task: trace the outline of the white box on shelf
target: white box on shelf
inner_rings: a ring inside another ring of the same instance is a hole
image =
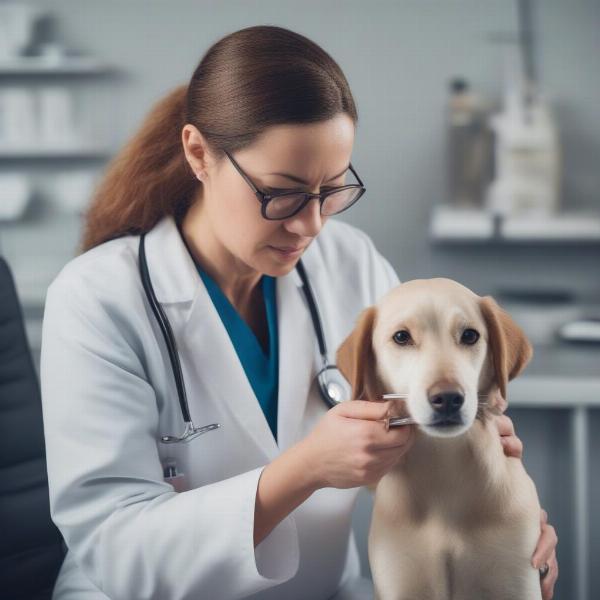
[[[58,174],[54,177],[51,186],[52,191],[51,204],[57,208],[60,212],[64,212],[78,214],[82,214],[88,207],[94,190],[98,180],[98,174],[97,170],[89,169],[81,169]]]
[[[32,192],[32,186],[31,182],[25,175],[13,173],[4,173],[0,175],[0,222],[15,221],[21,218],[24,213],[31,198]]]
[[[467,240],[488,239],[493,236],[494,229],[493,214],[477,209],[456,208],[444,205],[434,207],[431,220],[430,229],[430,234],[433,239],[448,239]]]
[[[506,217],[502,224],[502,236],[508,239],[552,239],[561,240],[600,239],[600,212],[566,212],[549,215],[521,216]]]

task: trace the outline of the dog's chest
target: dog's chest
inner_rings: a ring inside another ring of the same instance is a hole
[[[418,525],[427,523],[431,526],[463,532],[501,522],[506,512],[507,490],[502,488],[502,478],[499,470],[494,473],[490,468],[489,463],[496,463],[496,470],[505,462],[501,450],[491,451],[493,456],[475,456],[470,445],[466,443],[455,443],[451,440],[433,440],[423,437],[418,439],[402,461],[384,477],[377,489],[376,499],[391,506],[395,518]]]
[[[506,592],[506,580],[499,581],[500,574],[513,573],[518,581],[525,580],[517,575],[529,564],[528,557],[534,551],[530,541],[523,541],[529,535],[524,518],[514,519],[515,512],[507,489],[502,490],[502,476],[492,481],[488,465],[474,457],[468,446],[438,445],[435,449],[415,443],[412,448],[415,452],[381,479],[376,489],[369,541],[369,558],[379,600],[425,598],[433,600],[461,600],[472,597],[498,600],[535,597],[514,590]],[[504,460],[502,455],[489,460]]]

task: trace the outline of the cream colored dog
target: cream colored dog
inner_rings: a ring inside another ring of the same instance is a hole
[[[376,485],[368,550],[377,600],[542,600],[539,573],[530,563],[540,535],[541,508],[534,484],[518,458],[505,456],[493,417],[505,408],[507,382],[517,376],[532,358],[532,348],[521,329],[491,296],[480,297],[452,279],[436,278],[403,282],[360,314],[356,326],[337,351],[337,365],[353,387],[353,398],[380,399],[383,393],[405,393],[407,399],[398,401],[395,416],[411,416],[417,422],[413,446]]]

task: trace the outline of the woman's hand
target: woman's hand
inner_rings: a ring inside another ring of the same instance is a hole
[[[523,445],[520,439],[516,436],[512,420],[506,415],[502,414],[495,417],[499,432],[501,437],[500,440],[506,455],[510,457],[522,458],[523,452]]]
[[[541,587],[543,600],[549,600],[553,598],[554,587],[559,572],[556,554],[556,549],[558,538],[553,526],[547,523],[547,512],[542,508],[541,513],[541,534],[532,558],[532,566],[539,569],[547,563],[549,570],[541,580]],[[500,415],[495,417],[505,454],[517,458],[522,458],[523,450],[523,445],[520,439],[516,436],[512,421],[507,415]]]
[[[382,420],[392,415],[394,401],[381,402],[357,400],[343,402],[330,409],[319,421],[313,430],[301,441],[307,470],[312,473],[317,489],[321,487],[351,488],[373,484],[392,468],[407,451],[413,443],[415,425],[386,429]]]
[[[541,533],[532,561],[533,567],[540,568],[546,564],[549,568],[546,574],[541,580],[541,587],[543,600],[551,600],[553,597],[555,583],[558,577],[559,572],[555,548],[557,544],[558,540],[554,527],[547,523],[547,513],[543,508],[541,511]]]

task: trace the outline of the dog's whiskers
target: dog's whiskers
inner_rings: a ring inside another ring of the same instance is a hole
[[[387,431],[391,427],[397,427],[419,423],[412,417],[408,416],[401,417],[390,417],[379,420],[384,423]],[[488,404],[487,400],[479,400],[478,403],[477,417],[482,416],[483,410]],[[385,394],[381,396],[385,399],[392,398],[407,398],[409,394]],[[479,394],[478,398],[486,398],[488,394]]]

